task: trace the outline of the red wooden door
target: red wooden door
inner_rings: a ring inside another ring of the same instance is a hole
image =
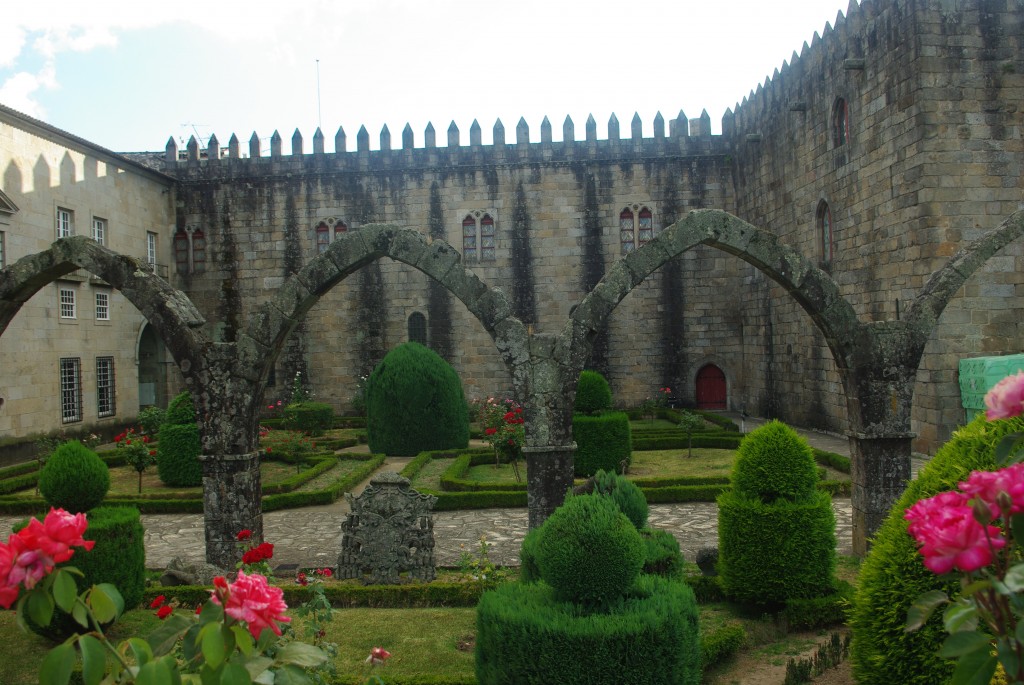
[[[697,408],[709,410],[716,409],[727,409],[727,392],[725,374],[721,369],[714,365],[709,364],[701,368],[697,375],[696,382],[696,396]]]

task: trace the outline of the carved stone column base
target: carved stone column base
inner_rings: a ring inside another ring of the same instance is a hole
[[[529,447],[524,447],[523,452],[527,466],[529,528],[533,529],[541,525],[563,502],[566,494],[573,486],[573,456],[577,446],[574,442],[568,445],[556,445]]]
[[[261,501],[261,484],[259,464],[259,451],[245,454],[213,455],[202,455],[204,514],[207,562],[226,570],[233,570],[240,557],[237,535],[241,530],[251,530],[253,541],[260,542],[263,538],[263,527]]]
[[[878,530],[905,489],[911,474],[911,444],[915,434],[911,433],[880,435],[850,433],[853,527],[853,551],[856,556],[865,556],[868,552],[870,539]]]

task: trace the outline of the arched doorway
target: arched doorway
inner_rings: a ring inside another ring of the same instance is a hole
[[[707,364],[699,370],[696,379],[696,403],[698,409],[707,410],[722,410],[727,409],[727,386],[724,372],[718,367],[713,364]]]
[[[149,406],[167,407],[167,365],[164,352],[165,346],[151,325],[147,323],[144,327],[139,337],[137,354],[138,364],[138,383],[139,409]]]

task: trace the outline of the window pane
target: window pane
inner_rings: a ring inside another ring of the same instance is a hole
[[[465,261],[475,261],[477,257],[477,228],[475,219],[468,216],[463,220],[463,257]]]
[[[80,358],[61,358],[60,363],[60,382],[62,423],[82,421],[81,385]]]
[[[652,214],[649,209],[645,208],[640,211],[638,219],[638,243],[642,246],[654,238],[653,224],[653,219]]]
[[[76,318],[75,293],[74,289],[61,288],[59,292],[60,316],[63,319],[72,319]]]
[[[328,226],[324,223],[321,222],[316,229],[316,241],[317,253],[323,253],[329,245],[330,239],[330,234]]]
[[[634,223],[634,216],[631,210],[627,209],[620,212],[620,233],[621,249],[623,254],[633,251],[635,248]]]
[[[189,273],[189,261],[188,257],[189,251],[189,242],[188,235],[183,231],[179,231],[174,238],[175,258],[176,266],[178,273],[185,274]]]
[[[195,230],[192,236],[192,251],[193,273],[203,273],[205,270],[206,254],[206,242],[204,233],[199,230]]]
[[[343,222],[338,222],[334,228],[334,239],[336,240],[342,237],[347,231],[347,225]]]
[[[71,236],[74,232],[73,227],[73,215],[71,211],[63,208],[58,208],[56,220],[56,236],[58,239]]]
[[[115,412],[115,393],[114,370],[114,357],[98,357],[97,362],[97,413],[99,417],[113,416]]]
[[[92,239],[101,245],[105,245],[106,235],[106,224],[105,220],[98,218],[94,218],[93,222]]]
[[[157,235],[152,232],[147,232],[147,262],[151,265],[155,265],[157,262]]]
[[[95,293],[96,315],[96,320],[109,320],[109,295],[106,293],[99,292]]]
[[[427,328],[425,316],[419,312],[415,312],[408,318],[408,338],[410,342],[416,342],[425,345],[427,344]]]

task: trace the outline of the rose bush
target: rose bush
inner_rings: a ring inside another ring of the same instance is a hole
[[[923,625],[937,607],[947,606],[942,620],[949,635],[940,649],[939,656],[958,660],[951,684],[988,683],[1000,664],[1009,683],[1024,683],[1024,580],[1024,570],[1019,543],[1024,537],[1024,468],[1020,455],[1010,456],[1021,436],[1008,434],[996,449],[996,462],[1009,464],[996,471],[974,471],[954,490],[919,501],[906,510],[904,517],[928,569],[940,575],[958,570],[962,575],[960,596],[952,599],[939,589],[923,594],[908,613],[907,630],[915,630]],[[984,397],[989,421],[1014,417],[1024,414],[1024,372],[1002,380]]]

